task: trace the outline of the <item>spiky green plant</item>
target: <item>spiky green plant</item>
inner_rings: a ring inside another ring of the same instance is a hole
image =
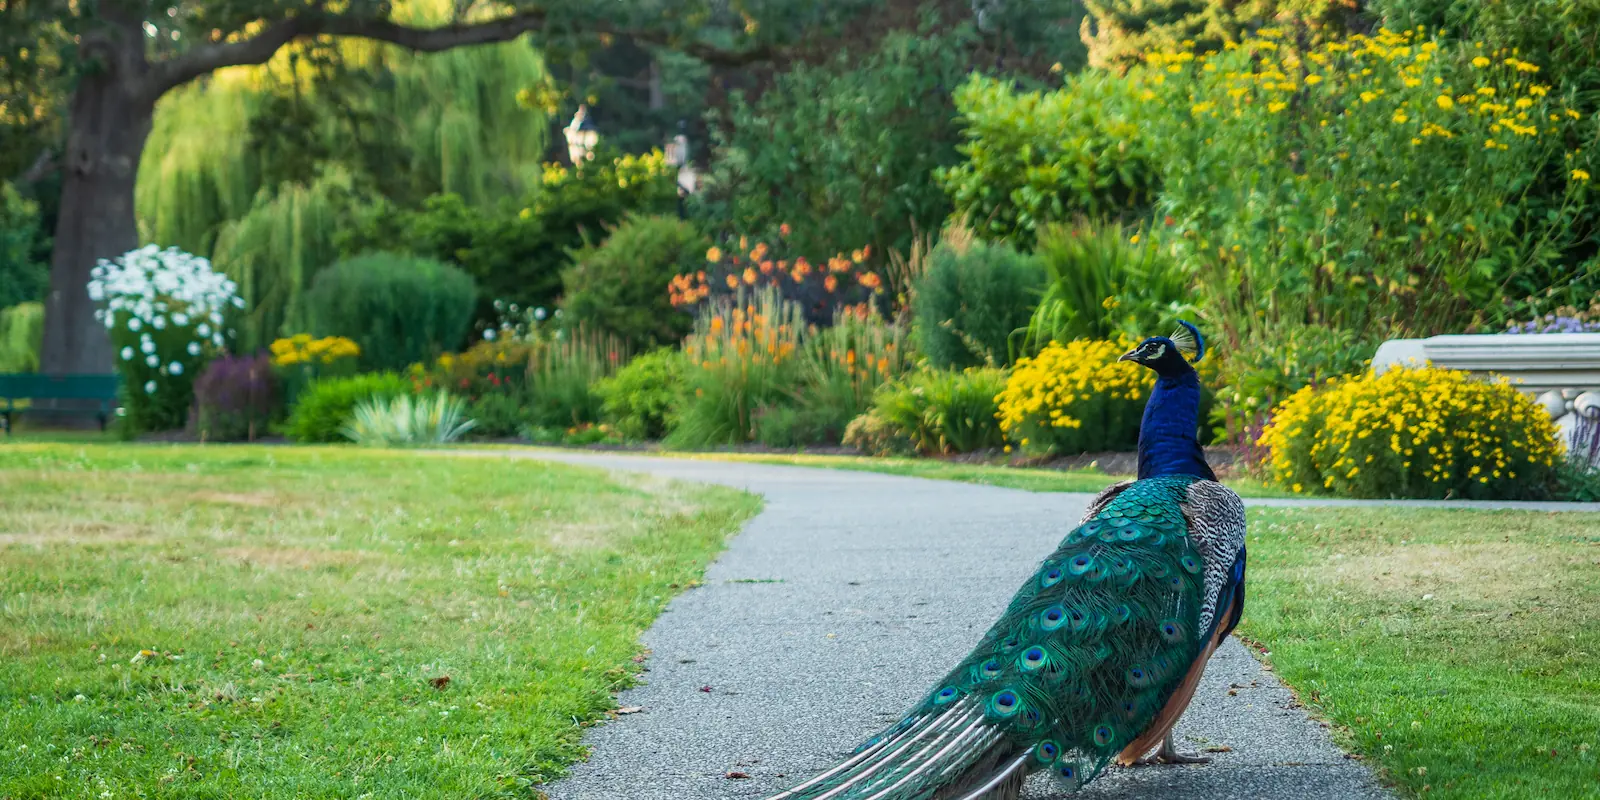
[[[465,418],[466,402],[446,392],[438,392],[430,398],[407,395],[369,400],[357,405],[351,420],[342,431],[347,438],[363,446],[384,447],[402,447],[453,442],[475,427],[475,421]]]

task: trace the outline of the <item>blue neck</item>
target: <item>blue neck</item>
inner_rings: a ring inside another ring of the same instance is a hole
[[[1215,475],[1207,463],[1197,438],[1199,422],[1200,386],[1197,373],[1190,370],[1178,376],[1160,375],[1147,403],[1142,420],[1138,448],[1138,478],[1143,479],[1165,475],[1191,475],[1215,481]]]

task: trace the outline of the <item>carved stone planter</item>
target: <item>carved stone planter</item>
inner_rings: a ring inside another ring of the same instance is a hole
[[[1600,333],[1566,333],[1554,334],[1443,335],[1424,339],[1397,339],[1383,343],[1373,358],[1373,367],[1378,374],[1400,365],[1429,363],[1439,367],[1464,370],[1484,375],[1497,374],[1507,377],[1519,389],[1533,396],[1549,412],[1570,442],[1580,423],[1600,420]]]

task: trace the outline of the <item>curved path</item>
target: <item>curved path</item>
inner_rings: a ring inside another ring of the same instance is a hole
[[[709,569],[702,585],[676,598],[643,639],[652,652],[645,683],[622,694],[619,704],[643,709],[587,733],[593,756],[547,790],[552,800],[710,800],[763,797],[833,763],[864,738],[895,719],[976,642],[1019,585],[1083,512],[1091,495],[1030,492],[871,473],[713,461],[548,451],[510,451],[510,457],[534,458],[732,486],[765,496],[765,507]],[[1211,765],[1110,769],[1078,798],[1388,798],[1368,770],[1339,751],[1271,674],[1231,638],[1213,657],[1192,705],[1176,727],[1182,751],[1213,749]],[[1043,775],[1023,795],[1030,800],[1059,797]]]

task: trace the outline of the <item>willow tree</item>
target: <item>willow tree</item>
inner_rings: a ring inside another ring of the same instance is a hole
[[[139,245],[134,209],[135,182],[157,101],[171,91],[225,67],[263,64],[290,43],[328,37],[352,37],[390,43],[413,51],[434,52],[534,35],[540,41],[601,43],[618,36],[669,45],[709,63],[733,65],[766,58],[771,49],[821,27],[835,28],[874,3],[864,0],[822,4],[805,0],[744,4],[719,0],[624,0],[600,3],[589,0],[519,0],[482,10],[469,0],[458,3],[453,22],[428,28],[396,21],[386,0],[46,0],[11,0],[0,4],[0,93],[0,103],[15,103],[51,81],[68,93],[66,145],[55,157],[63,175],[40,366],[46,373],[105,372],[112,363],[109,339],[93,318],[93,307],[84,288],[96,260],[115,256]]]

